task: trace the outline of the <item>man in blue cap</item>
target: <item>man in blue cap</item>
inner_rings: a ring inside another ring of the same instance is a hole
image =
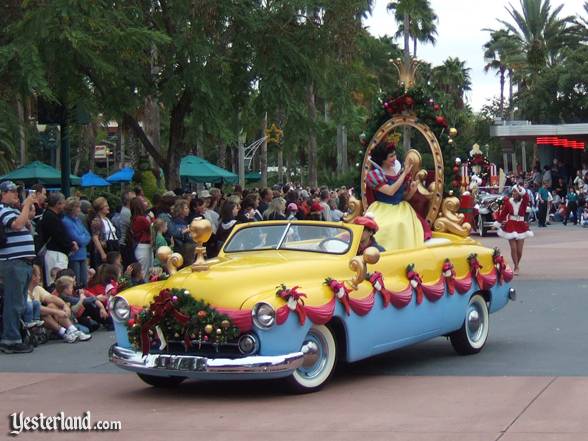
[[[33,350],[32,346],[22,342],[20,327],[20,321],[26,305],[29,283],[31,278],[33,261],[35,254],[34,242],[31,232],[31,220],[35,212],[34,204],[36,200],[34,193],[28,196],[22,204],[22,211],[18,210],[19,199],[16,185],[11,181],[2,181],[0,185],[1,200],[0,205],[0,228],[4,229],[4,240],[0,247],[0,276],[4,284],[3,303],[3,323],[0,344],[0,351],[7,353],[27,353]]]

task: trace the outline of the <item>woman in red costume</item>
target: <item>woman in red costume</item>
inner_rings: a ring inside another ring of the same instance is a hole
[[[514,268],[514,274],[518,275],[520,262],[523,252],[524,240],[529,237],[533,237],[534,235],[525,219],[526,212],[529,202],[529,198],[525,189],[521,185],[517,185],[512,188],[512,193],[511,198],[506,197],[500,210],[497,217],[496,227],[498,228],[497,234],[509,241]]]

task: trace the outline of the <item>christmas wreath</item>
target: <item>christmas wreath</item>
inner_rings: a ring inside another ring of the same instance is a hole
[[[152,346],[157,346],[161,351],[167,347],[169,341],[177,340],[183,341],[185,350],[189,351],[193,345],[212,344],[216,345],[223,344],[239,336],[240,331],[228,316],[220,313],[203,300],[195,300],[188,291],[177,289],[164,289],[152,301],[148,308],[144,309],[127,322],[129,340],[137,349],[141,349],[143,354],[147,354]]]

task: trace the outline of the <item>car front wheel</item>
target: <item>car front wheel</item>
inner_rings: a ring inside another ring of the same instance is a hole
[[[170,377],[159,376],[155,376],[144,374],[137,374],[139,378],[149,385],[159,388],[171,388],[177,386],[185,380],[185,377],[178,377],[174,376]]]
[[[479,234],[481,237],[485,237],[487,234],[487,229],[484,224],[485,220],[484,221],[484,216],[480,214],[479,216],[478,214],[478,230]]]
[[[332,374],[337,360],[337,347],[333,333],[329,327],[322,325],[315,325],[310,329],[303,342],[301,351],[305,354],[303,363],[291,376],[287,378],[287,384],[292,391],[296,393],[308,393],[320,390],[324,384],[328,381]]]
[[[453,347],[458,354],[463,355],[468,355],[480,352],[483,348],[487,340],[489,327],[489,318],[488,307],[485,299],[481,295],[477,294],[472,296],[467,307],[464,322],[461,328],[450,335],[450,340]]]

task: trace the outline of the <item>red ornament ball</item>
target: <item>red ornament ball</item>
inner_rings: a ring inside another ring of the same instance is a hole
[[[435,120],[438,125],[446,125],[446,122],[445,117],[441,116],[437,116]]]
[[[454,166],[453,169],[454,173],[458,173],[459,172],[459,168],[458,166]]]
[[[414,99],[412,97],[408,96],[407,95],[404,99],[405,104],[408,106],[413,106],[415,103]]]
[[[434,108],[435,111],[439,111],[441,107],[440,106],[439,104],[434,104],[433,108]]]

